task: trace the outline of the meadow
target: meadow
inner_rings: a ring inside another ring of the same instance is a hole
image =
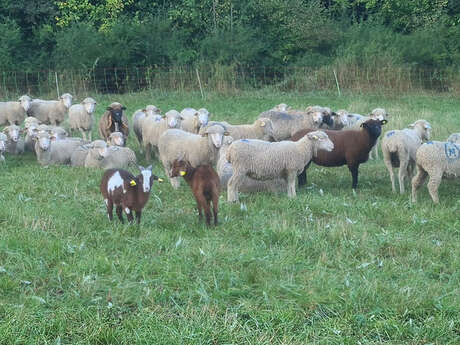
[[[297,198],[265,193],[240,195],[241,203],[227,204],[225,191],[220,198],[220,226],[208,228],[198,221],[194,199],[185,183],[176,191],[168,183],[155,184],[140,226],[109,223],[99,189],[102,171],[82,168],[39,166],[31,154],[17,157],[8,156],[0,171],[0,343],[5,344],[460,344],[460,188],[458,180],[443,181],[439,189],[440,205],[433,204],[425,186],[420,189],[418,204],[411,204],[408,191],[405,195],[392,194],[389,176],[381,159],[361,165],[358,191],[352,192],[350,175],[346,167],[332,168],[310,167],[308,187],[299,189]],[[206,107],[216,119],[237,123],[251,123],[262,112],[281,102],[297,107],[318,104],[365,114],[377,107],[385,107],[391,116],[384,130],[401,128],[421,117],[432,123],[434,140],[445,140],[451,132],[460,132],[460,99],[444,94],[379,95],[316,93],[287,93],[256,91],[222,95],[208,92],[204,101],[199,93],[170,93],[150,91],[136,94],[92,96],[98,101],[97,119],[112,100],[127,105],[129,115],[148,104],[155,104],[163,110]],[[134,148],[142,165],[149,165],[141,154],[135,137],[131,134],[127,146]],[[165,178],[163,168],[156,161],[153,168],[157,175]]]

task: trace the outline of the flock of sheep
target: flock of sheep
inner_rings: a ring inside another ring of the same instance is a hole
[[[72,95],[65,93],[57,100],[32,99],[26,95],[20,97],[18,101],[0,102],[0,126],[5,126],[0,134],[0,161],[4,161],[3,152],[15,155],[28,151],[34,152],[40,165],[63,164],[111,169],[103,179],[104,188],[123,191],[115,202],[102,190],[106,203],[115,203],[118,216],[124,210],[132,221],[132,208],[122,206],[130,188],[140,184],[139,193],[129,197],[142,201],[140,211],[147,200],[152,182],[159,179],[151,173],[151,168],[142,168],[139,176],[128,175],[121,169],[137,165],[136,153],[125,145],[130,130],[134,131],[148,162],[152,161],[154,155],[162,164],[173,187],[178,188],[180,183],[179,176],[185,177],[195,195],[200,213],[202,205],[209,225],[209,204],[221,187],[228,190],[228,201],[238,201],[238,192],[255,192],[259,191],[286,192],[290,198],[296,196],[296,177],[300,186],[306,183],[306,171],[311,162],[324,166],[336,166],[347,165],[352,176],[352,188],[358,187],[358,166],[374,156],[378,160],[378,143],[380,137],[384,163],[389,171],[393,193],[396,189],[393,168],[399,167],[399,191],[404,194],[404,180],[412,175],[416,166],[417,171],[412,180],[412,201],[416,201],[416,191],[429,175],[428,189],[433,201],[438,204],[438,187],[443,177],[458,177],[460,173],[460,133],[454,133],[445,141],[430,141],[431,126],[426,120],[417,120],[407,128],[388,131],[381,136],[381,128],[387,121],[387,112],[379,107],[366,116],[349,113],[344,110],[333,111],[328,107],[310,106],[304,110],[295,110],[285,104],[280,104],[269,110],[262,112],[252,124],[236,125],[221,121],[210,121],[209,110],[186,108],[181,111],[171,110],[164,114],[155,106],[149,105],[134,112],[131,123],[125,113],[126,107],[117,102],[111,103],[99,121],[100,139],[92,141],[92,131],[96,101],[89,97],[78,104],[72,104]],[[81,132],[82,138],[70,137],[69,133]],[[217,205],[214,205],[214,219],[217,224]],[[215,175],[219,185],[216,190]],[[194,174],[202,178],[190,178]],[[209,167],[201,171],[202,166]]]

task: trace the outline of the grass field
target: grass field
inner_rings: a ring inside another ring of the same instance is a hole
[[[108,222],[98,186],[103,171],[66,167],[40,167],[31,154],[19,157],[6,156],[6,163],[0,169],[0,344],[460,344],[460,188],[458,180],[444,181],[440,187],[440,206],[433,205],[425,187],[420,190],[418,205],[410,204],[409,195],[392,194],[389,177],[382,160],[361,165],[358,193],[352,194],[350,174],[346,168],[309,168],[309,187],[299,190],[297,198],[291,200],[285,195],[262,194],[241,196],[241,204],[226,204],[226,192],[221,197],[219,227],[208,229],[198,222],[193,197],[184,182],[178,191],[166,183],[153,185],[154,193],[146,207],[140,227]],[[400,128],[421,117],[433,123],[433,140],[445,140],[450,132],[460,132],[460,99],[442,95],[403,95],[399,96],[308,94],[275,94],[268,92],[249,92],[228,97],[210,93],[204,102],[199,93],[181,94],[159,94],[149,93],[98,97],[98,118],[110,102],[116,100],[126,104],[130,114],[147,104],[154,104],[165,110],[204,106],[214,114],[214,118],[236,123],[252,122],[260,112],[282,102],[298,107],[317,103],[365,114],[376,107],[384,107],[392,115],[385,129]],[[132,135],[127,144],[136,150],[141,164],[146,164]],[[163,169],[156,163],[155,172],[164,177]]]

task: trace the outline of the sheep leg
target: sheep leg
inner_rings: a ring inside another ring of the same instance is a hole
[[[219,197],[216,193],[216,195],[214,195],[212,200],[213,208],[214,225],[217,226],[218,224],[218,203]]]
[[[109,220],[109,221],[113,221],[113,202],[110,200],[106,200],[107,212]]]
[[[286,179],[287,185],[287,193],[289,198],[293,198],[296,197],[296,191],[295,186],[296,176],[295,172],[289,172]]]
[[[123,217],[123,213],[122,206],[116,206],[116,212],[118,217],[122,224],[123,223],[124,223]]]
[[[434,203],[437,204],[439,203],[438,190],[439,186],[441,182],[443,173],[442,172],[436,172],[430,173],[429,181],[427,185],[429,193]]]
[[[427,176],[428,176],[427,172],[421,167],[417,165],[417,173],[413,178],[411,183],[412,185],[412,202],[416,203],[417,199],[417,191],[424,182],[425,181]]]
[[[125,211],[127,215],[128,222],[131,223],[134,221],[134,217],[131,209],[127,208],[125,208]]]
[[[395,184],[395,180],[392,163],[391,162],[390,152],[383,150],[383,153],[384,163],[387,168],[388,172],[389,171],[391,183],[392,185],[392,192],[395,193],[396,191]]]
[[[350,172],[352,176],[352,189],[356,189],[357,188],[358,180],[358,171],[359,165],[349,165],[348,167]]]
[[[202,219],[202,210],[200,202],[199,203],[198,199],[196,199],[197,205],[198,214],[199,220],[200,222]]]
[[[206,225],[210,226],[210,219],[211,215],[210,208],[210,204],[208,200],[206,200],[206,198],[203,193],[199,193],[196,195],[196,199],[199,209],[199,216],[201,221],[201,208],[203,208],[205,215],[206,221]]]
[[[88,134],[89,141],[92,142],[92,131],[89,131]]]
[[[243,179],[244,175],[240,173],[238,173],[234,171],[233,175],[230,178],[228,182],[227,189],[227,201],[230,202],[237,202],[238,200],[238,191]]]
[[[136,211],[135,215],[136,213],[136,216],[137,224],[140,225],[140,223],[142,211]]]
[[[311,165],[311,161],[309,161],[306,166],[305,166],[303,170],[298,176],[298,183],[299,187],[307,184],[307,177],[306,172],[310,165]]]
[[[399,177],[399,180],[400,194],[404,194],[405,190],[404,182],[406,175],[407,177],[408,161],[406,157],[400,157]]]
[[[87,141],[86,140],[86,134],[84,130],[80,128],[81,129],[79,129],[82,135],[83,140]]]

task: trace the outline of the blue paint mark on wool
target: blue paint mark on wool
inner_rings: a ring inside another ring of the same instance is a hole
[[[445,148],[445,154],[447,158],[448,161],[451,162],[458,160],[460,157],[460,147],[453,143],[448,142],[444,144]]]
[[[388,132],[386,136],[389,137],[393,136],[395,133],[395,131],[391,131],[389,132]]]

